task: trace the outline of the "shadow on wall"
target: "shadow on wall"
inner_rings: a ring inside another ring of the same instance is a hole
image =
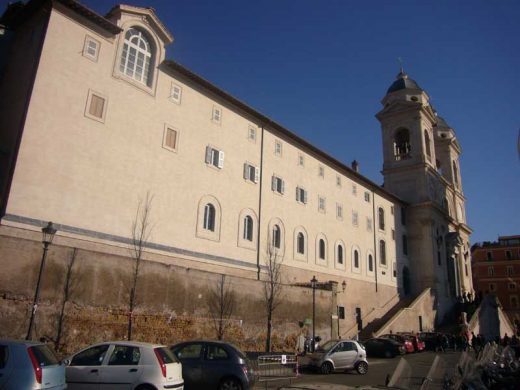
[[[495,296],[488,294],[483,298],[478,316],[479,326],[479,331],[484,337],[486,341],[493,341],[500,337],[500,322],[498,308],[498,303]]]

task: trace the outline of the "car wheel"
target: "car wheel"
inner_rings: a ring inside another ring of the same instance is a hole
[[[322,374],[326,375],[331,373],[333,368],[330,362],[325,362],[321,365],[320,370],[321,374]]]
[[[135,390],[156,390],[156,388],[152,386],[148,385],[142,385],[138,386]]]
[[[362,361],[356,364],[355,368],[358,374],[363,375],[365,375],[368,371],[368,365],[366,362]]]
[[[236,379],[234,378],[226,378],[221,381],[221,382],[219,386],[219,390],[242,390],[242,386],[240,382]]]

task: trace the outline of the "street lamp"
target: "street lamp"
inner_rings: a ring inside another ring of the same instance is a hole
[[[318,280],[316,279],[315,274],[311,280],[311,284],[313,297],[312,308],[312,327],[313,325],[312,334],[312,338],[311,342],[312,348],[312,352],[316,351],[315,350],[315,292],[317,285]]]
[[[29,326],[26,338],[28,341],[31,337],[34,321],[35,316],[38,304],[40,292],[40,288],[41,280],[45,263],[48,247],[51,244],[55,234],[58,231],[53,226],[52,222],[49,222],[46,227],[42,228],[42,234],[43,252],[39,272],[34,299],[33,302],[32,309]]]

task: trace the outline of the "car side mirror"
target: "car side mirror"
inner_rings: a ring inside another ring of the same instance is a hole
[[[61,362],[63,365],[68,366],[69,366],[71,361],[69,360],[71,359],[65,358],[67,359],[63,359]]]

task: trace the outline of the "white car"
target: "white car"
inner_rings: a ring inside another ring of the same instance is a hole
[[[183,390],[182,365],[166,346],[137,342],[118,341],[95,344],[84,349],[65,360],[66,366],[66,379],[69,390],[107,390],[111,389],[126,390],[151,390],[168,389]]]

